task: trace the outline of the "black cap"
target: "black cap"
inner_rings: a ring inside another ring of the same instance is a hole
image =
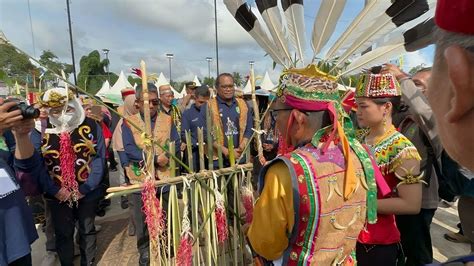
[[[191,81],[192,82],[186,82],[185,84],[186,88],[190,89],[194,89],[198,87],[195,82]]]

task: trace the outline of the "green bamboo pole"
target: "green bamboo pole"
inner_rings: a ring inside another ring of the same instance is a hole
[[[199,159],[200,169],[203,170],[205,169],[205,162],[204,155],[205,157],[204,150],[204,141],[203,128],[198,128],[198,132],[199,154]]]
[[[171,157],[169,162],[170,166],[170,177],[175,177],[176,175],[176,164],[175,159],[172,158],[174,157]],[[176,153],[176,146],[174,141],[173,141],[169,143],[169,152],[171,155],[175,155]]]
[[[207,141],[207,146],[208,152],[207,156],[208,160],[208,168],[209,170],[213,170],[213,145],[214,141],[212,135],[213,130],[212,119],[212,112],[210,107],[208,103],[206,114],[206,121]]]
[[[190,171],[190,172],[194,172],[195,169],[194,168],[193,160],[192,147],[193,143],[192,142],[191,132],[188,130],[186,130],[185,134],[186,142],[187,154],[188,160],[188,164]]]

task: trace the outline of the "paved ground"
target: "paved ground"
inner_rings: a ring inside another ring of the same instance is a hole
[[[137,265],[137,256],[135,243],[135,239],[126,235],[127,212],[120,208],[120,198],[113,198],[111,207],[107,211],[106,216],[97,219],[97,224],[103,224],[106,232],[99,233],[98,237],[99,247],[99,265],[112,265],[116,266],[123,265]],[[443,235],[447,232],[457,232],[456,224],[458,223],[457,206],[453,206],[448,208],[439,208],[436,213],[433,222],[431,230],[434,254],[435,261],[444,261],[450,257],[466,254],[470,253],[470,246],[467,244],[452,243],[444,239]],[[40,237],[32,246],[33,265],[40,265],[45,255],[45,237],[42,231],[38,230]],[[113,172],[111,176],[112,185],[115,185],[115,181],[118,177],[118,172]],[[109,230],[115,230],[116,234],[111,234]],[[79,265],[78,259],[75,265]],[[117,261],[122,261],[117,265]],[[58,261],[55,265],[59,265]],[[122,262],[127,261],[127,263]]]

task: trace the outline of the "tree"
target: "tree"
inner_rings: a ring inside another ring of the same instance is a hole
[[[234,73],[231,75],[233,75],[234,83],[237,87],[241,87],[243,82],[243,80],[240,74],[241,73],[236,72],[232,72]]]
[[[419,65],[414,67],[409,70],[409,74],[411,75],[415,75],[416,73],[422,69],[426,68],[426,65],[425,64],[421,64]]]
[[[214,87],[215,81],[216,80],[212,77],[204,77],[203,81],[200,83],[206,85],[210,87]]]
[[[60,62],[55,54],[49,50],[45,50],[40,57],[39,61],[42,66],[44,66],[49,69],[49,70],[44,73],[43,80],[47,80],[46,81],[55,79],[54,73],[61,75],[61,71],[64,71],[67,78],[69,74],[73,72],[73,68],[71,64],[68,64]]]
[[[7,43],[2,43],[4,44],[0,44],[0,69],[2,69],[11,80],[12,83],[17,82],[23,84],[30,80],[31,80],[31,73],[36,70],[35,66],[32,64],[27,56],[18,52],[14,47]]]
[[[110,84],[113,85],[117,81],[118,77],[117,75],[111,72],[107,73],[105,70],[108,62],[107,60],[100,60],[100,54],[96,49],[86,56],[81,57],[80,64],[80,71],[78,75],[78,86],[84,89],[93,94],[95,94],[101,87],[104,82],[110,77]]]

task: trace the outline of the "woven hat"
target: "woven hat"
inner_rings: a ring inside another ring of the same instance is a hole
[[[399,83],[393,75],[389,73],[387,74],[374,74],[370,73],[362,76],[359,81],[356,91],[355,97],[380,98],[396,97],[402,95]]]

